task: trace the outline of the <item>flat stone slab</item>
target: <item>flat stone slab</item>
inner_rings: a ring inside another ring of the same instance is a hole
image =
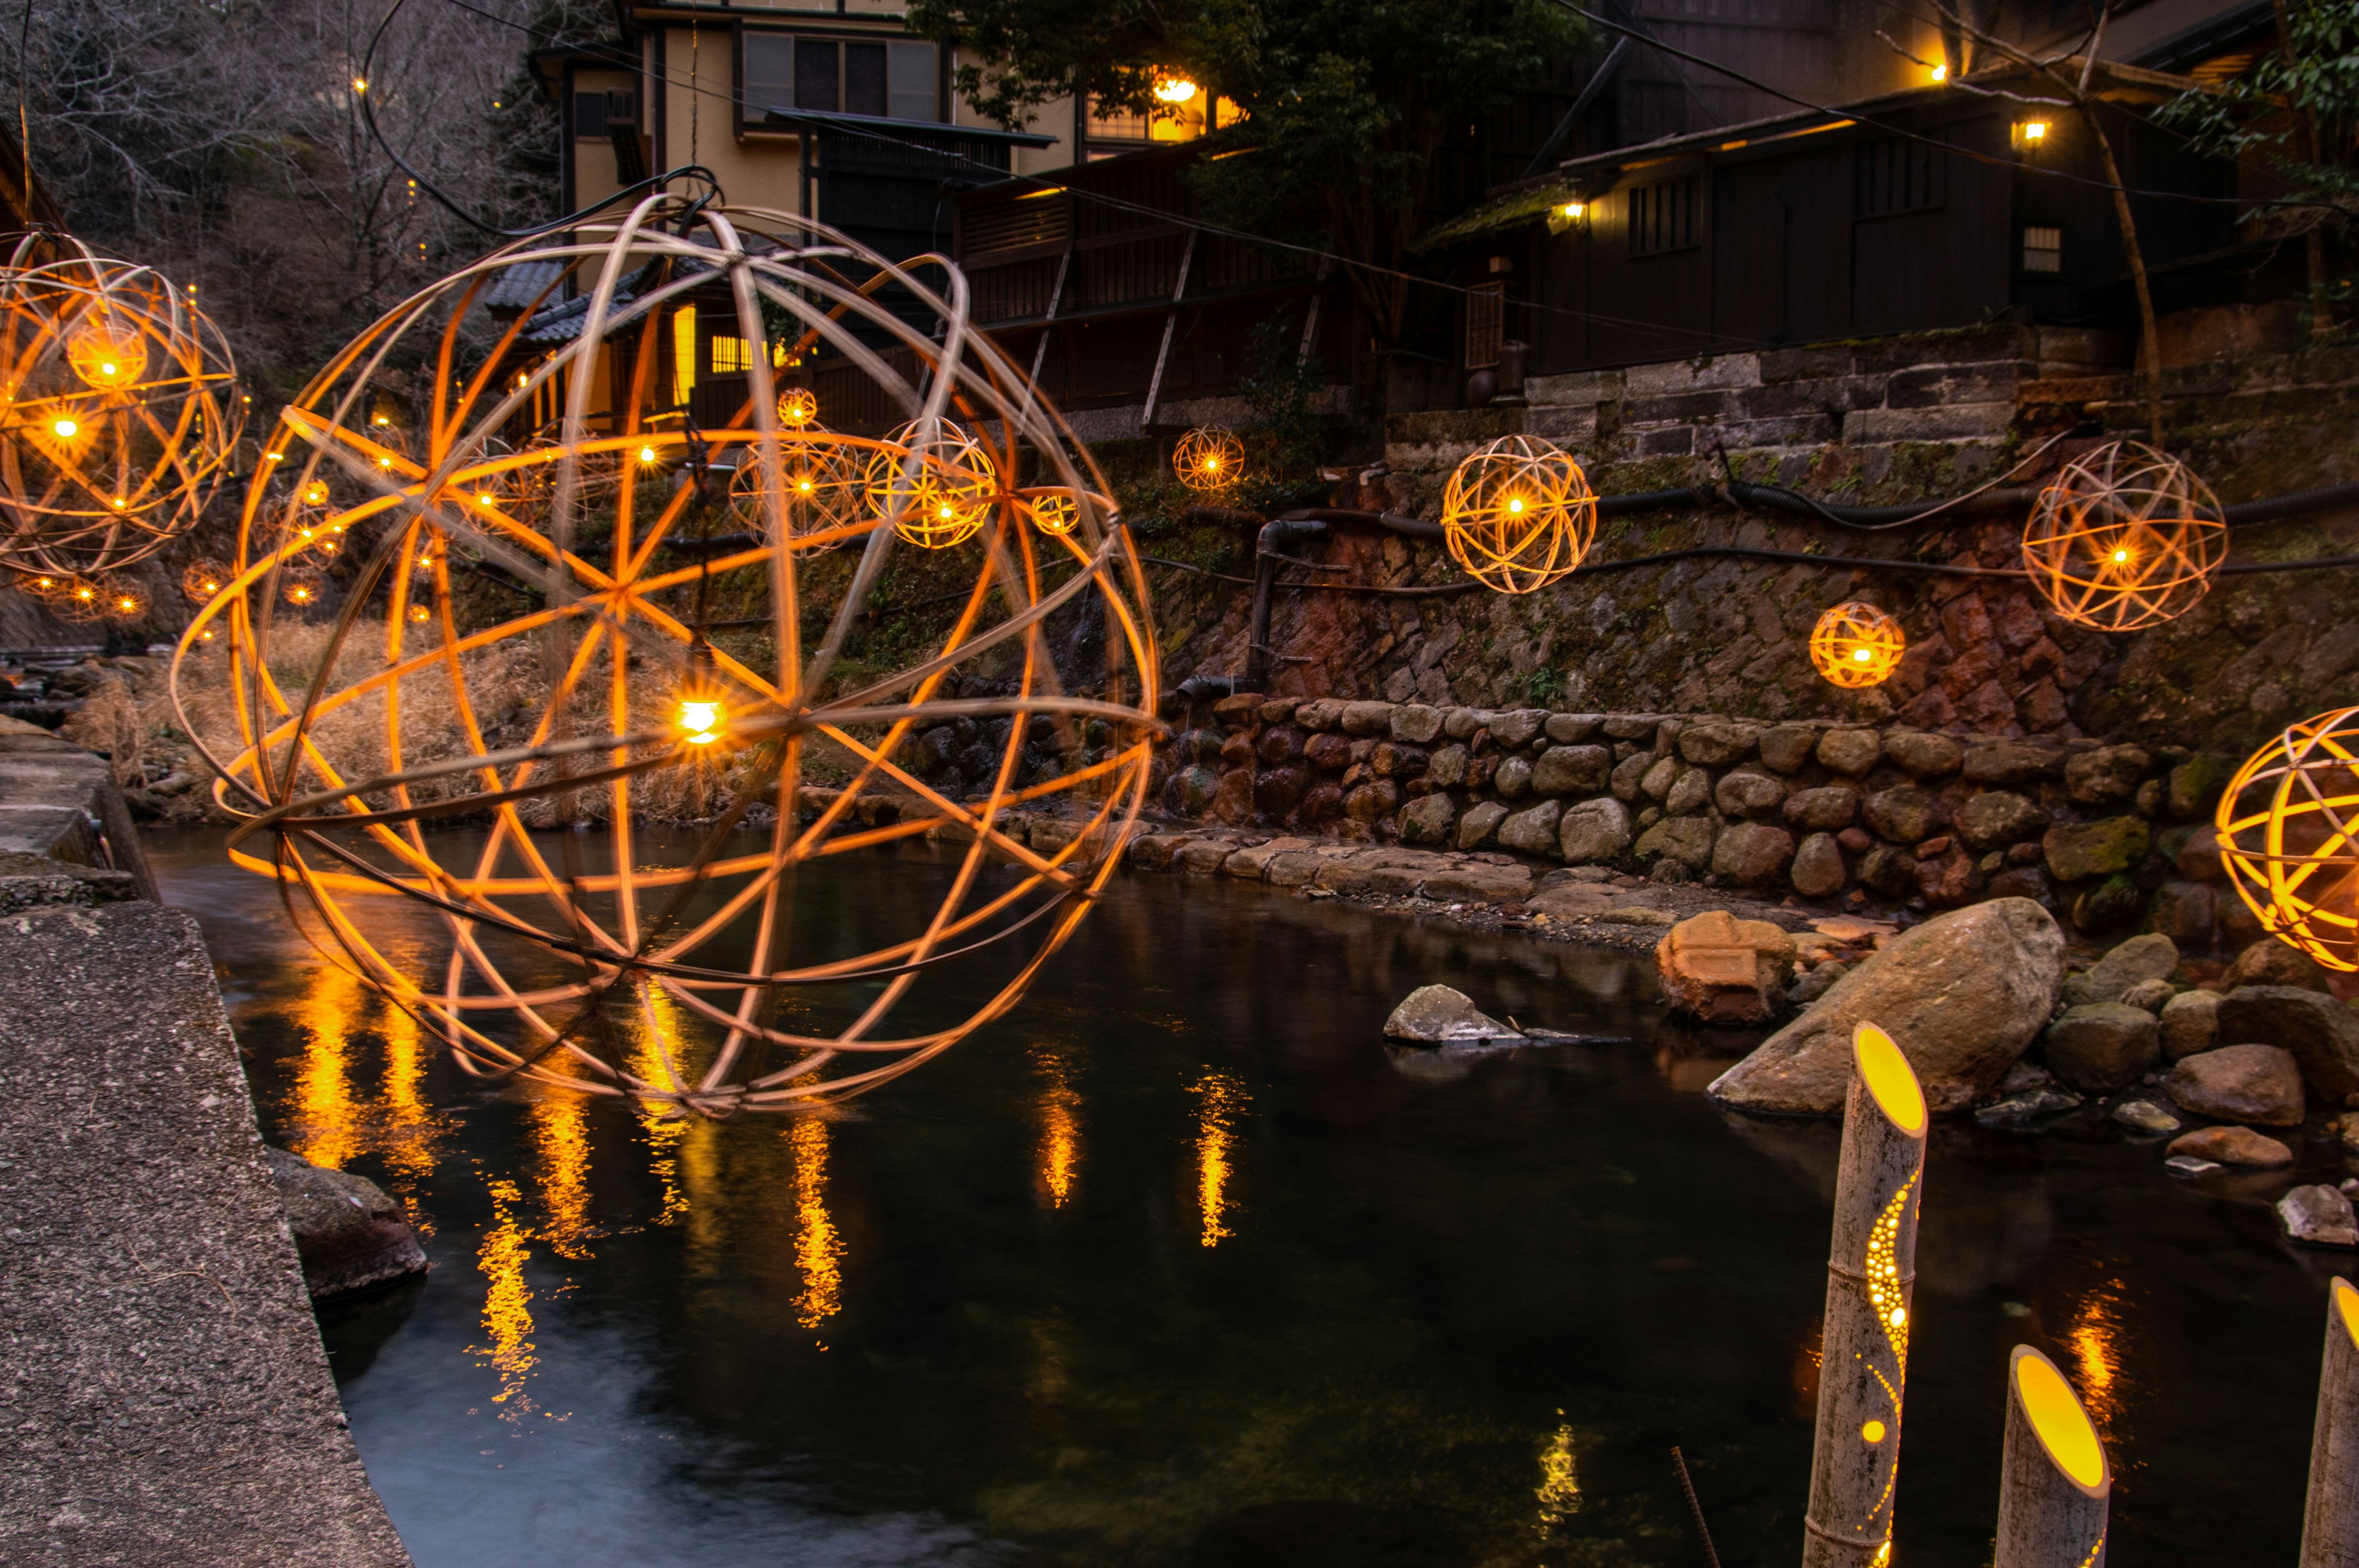
[[[35,909],[0,915],[0,1423],[9,1452],[0,1465],[0,1563],[132,1568],[407,1568],[408,1562],[352,1444],[281,1214],[208,956],[190,916],[145,902]]]

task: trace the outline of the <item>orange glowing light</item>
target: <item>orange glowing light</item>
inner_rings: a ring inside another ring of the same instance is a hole
[[[679,723],[692,744],[708,744],[717,740],[723,710],[720,702],[705,700],[685,700],[680,704]]]
[[[1227,1222],[1237,1203],[1232,1192],[1236,1141],[1235,1123],[1250,1099],[1242,1083],[1231,1075],[1211,1071],[1194,1088],[1198,1102],[1197,1185],[1201,1223],[1200,1244],[1208,1249],[1234,1235]]]
[[[1446,546],[1466,574],[1495,591],[1511,594],[1529,593],[1563,579],[1578,568],[1595,535],[1596,498],[1576,460],[1543,438],[1518,434],[1500,438],[1467,457],[1452,473],[1443,492],[1441,523]]]
[[[2184,615],[2206,596],[2226,557],[2229,534],[2216,495],[2186,464],[2165,453],[2135,442],[2115,442],[2070,463],[2043,491],[2026,525],[2021,550],[2031,580],[2057,612],[2078,624],[2106,632],[2135,631]]]
[[[2110,1480],[2109,1464],[2096,1430],[2069,1382],[2048,1357],[2027,1346],[2018,1346],[2014,1353],[2013,1379],[2016,1394],[2026,1417],[2050,1460],[2066,1477],[2085,1491],[2094,1493]]]
[[[1809,644],[1810,656],[1820,674],[1832,684],[1848,690],[1872,687],[1889,677],[1898,666],[1906,648],[1906,638],[1897,621],[1880,608],[1862,601],[1846,601],[1825,611],[1813,629]]]
[[[1174,473],[1185,485],[1201,492],[1218,493],[1233,488],[1244,480],[1245,454],[1242,443],[1234,434],[1224,427],[1209,426],[1193,428],[1181,437],[1174,450]]]
[[[843,1239],[826,1205],[829,1124],[819,1117],[804,1116],[792,1122],[788,1136],[793,1157],[797,1220],[796,1258],[804,1287],[795,1299],[798,1324],[813,1330],[842,1310]]]

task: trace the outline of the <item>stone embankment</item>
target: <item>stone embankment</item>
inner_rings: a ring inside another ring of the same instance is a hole
[[[1317,858],[1340,859],[1364,888],[1457,901],[1519,902],[1538,890],[1549,865],[1669,886],[1689,883],[1772,904],[1790,897],[1854,913],[1941,910],[2008,896],[2041,903],[2089,935],[2147,925],[2191,950],[2247,943],[2260,933],[2225,885],[2208,820],[2236,759],[2167,748],[1961,737],[1900,727],[1800,721],[1775,724],[1716,717],[1507,710],[1235,696],[1185,714],[1162,753],[1158,800],[1195,847],[1143,842],[1131,851],[1139,863],[1205,871],[1223,847],[1259,857],[1227,871],[1287,885],[1315,879]],[[989,736],[940,725],[917,748],[936,786],[955,794],[997,755]],[[1395,855],[1328,854],[1315,840]]]
[[[193,918],[159,905],[104,762],[44,731],[0,733],[0,1322],[8,1347],[0,1409],[11,1452],[0,1470],[0,1562],[203,1568],[406,1568],[408,1560],[369,1484],[346,1430],[207,954]]]

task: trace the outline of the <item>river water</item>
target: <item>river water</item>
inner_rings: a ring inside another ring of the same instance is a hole
[[[1790,1564],[1802,1534],[1834,1130],[1724,1117],[1699,1094],[1725,1046],[1665,1026],[1643,961],[1513,935],[1470,934],[1229,882],[1123,876],[1017,1012],[834,1118],[658,1124],[619,1106],[471,1079],[294,933],[271,886],[226,864],[215,834],[154,838],[165,895],[203,921],[269,1138],[386,1184],[429,1229],[426,1281],[330,1316],[323,1328],[362,1457],[420,1568],[558,1563],[777,1564],[1502,1565],[1688,1564],[1702,1561],[1669,1458],[1683,1448],[1723,1563]],[[2035,1140],[1946,1125],[1935,1134],[1925,1190],[1896,1561],[1962,1566],[1989,1561],[2007,1349],[2027,1341],[2052,1354],[2088,1398],[2118,1467],[2111,1558],[2122,1563],[2291,1561],[2298,1537],[2329,1259],[2284,1245],[2269,1207],[2282,1177],[2185,1183],[2095,1118]],[[1381,1021],[1408,989],[1439,979],[1526,1023],[1629,1037],[1626,1044],[1521,1051],[1442,1073],[1383,1049]],[[848,923],[903,930],[932,906],[951,864],[919,847],[807,870],[799,897]],[[421,921],[394,945],[429,961],[435,933]],[[2302,1152],[2310,1180],[2341,1175],[2328,1145]]]

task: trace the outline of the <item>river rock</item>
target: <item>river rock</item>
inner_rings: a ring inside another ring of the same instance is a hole
[[[2276,1206],[2288,1238],[2297,1242],[2313,1246],[2344,1248],[2359,1247],[2359,1220],[2351,1200],[2335,1187],[2321,1184],[2295,1187],[2280,1197]]]
[[[1816,1001],[1849,971],[1852,966],[1842,961],[1830,959],[1823,961],[1796,980],[1787,992],[1787,1002],[1797,1011]]]
[[[1923,731],[1894,731],[1882,738],[1882,755],[1902,772],[1915,778],[1938,778],[1958,771],[1963,758],[1963,749],[1957,741],[1946,736]]]
[[[2158,979],[2148,979],[2137,982],[2125,990],[2119,999],[2124,1005],[2135,1007],[2158,1016],[2176,993],[2169,981]]]
[[[2132,1131],[2150,1135],[2173,1134],[2181,1130],[2184,1124],[2168,1107],[2147,1098],[2125,1098],[2110,1111],[2111,1119]]]
[[[2242,1168],[2260,1169],[2282,1167],[2292,1163],[2293,1152],[2285,1143],[2242,1126],[2216,1126],[2188,1132],[2172,1141],[2167,1149],[2169,1155],[2190,1157]]]
[[[1818,731],[1808,724],[1788,724],[1771,728],[1761,732],[1758,742],[1759,755],[1767,765],[1781,773],[1792,773],[1800,770],[1808,761],[1818,741]]]
[[[1851,1073],[1851,1037],[1857,1022],[1874,1022],[1891,1034],[1912,1062],[1934,1112],[1961,1111],[1983,1097],[2038,1034],[2053,1008],[2061,976],[2063,935],[2048,911],[2027,899],[1995,899],[1939,916],[1902,933],[1862,962],[1797,1021],[1787,1025],[1712,1084],[1714,1100],[1738,1109],[1827,1116],[1841,1113]]]
[[[2225,992],[2254,985],[2291,987],[2321,992],[2329,990],[2329,972],[2302,952],[2274,937],[2266,937],[2242,949],[2222,978],[2219,989]]]
[[[1793,973],[1794,938],[1772,923],[1737,919],[1723,910],[1712,910],[1675,925],[1656,948],[1657,964],[1666,999],[1673,1008],[1713,1023],[1759,1023],[1770,1018]]]
[[[1788,791],[1784,782],[1753,766],[1736,768],[1722,777],[1713,793],[1714,805],[1726,816],[1737,818],[1766,816],[1777,808],[1785,800]]]
[[[1527,708],[1495,713],[1487,726],[1495,742],[1505,750],[1515,751],[1528,745],[1540,732],[1549,716],[1546,709]]]
[[[1537,806],[1506,817],[1500,825],[1497,836],[1499,843],[1505,848],[1533,855],[1551,855],[1558,849],[1558,831],[1563,809],[1560,800],[1549,799]]]
[[[1493,788],[1504,800],[1518,800],[1529,791],[1532,765],[1530,759],[1519,754],[1506,757],[1499,765],[1493,776]]]
[[[1848,785],[1832,785],[1796,792],[1785,800],[1782,816],[1788,826],[1804,832],[1838,832],[1851,826],[1856,816],[1860,798],[1857,790]]]
[[[2054,826],[2048,829],[2042,839],[2049,871],[2060,882],[2073,882],[2127,871],[2147,853],[2150,837],[2147,823],[2136,816],[2123,816],[2093,822]]]
[[[1974,1120],[1981,1126],[2006,1129],[2022,1129],[2077,1108],[2083,1103],[2082,1097],[2059,1088],[2043,1087],[2030,1089],[1974,1108]]]
[[[2162,1060],[2171,1063],[2212,1048],[2218,1044],[2217,1011],[2221,1000],[2219,993],[2199,989],[2180,993],[2170,998],[2158,1014]]]
[[[1608,796],[1584,801],[1564,812],[1560,827],[1559,848],[1562,859],[1570,865],[1585,865],[1614,860],[1630,847],[1632,837],[1631,813],[1620,800]]]
[[[2328,995],[2288,986],[2245,986],[2229,992],[2220,1002],[2216,1016],[2218,1039],[2230,1044],[2255,1042],[2281,1045],[2294,1054],[2310,1092],[2328,1104],[2338,1105],[2359,1089],[2359,1013]]]
[[[1658,859],[1679,863],[1692,869],[1710,864],[1716,830],[1712,818],[1701,816],[1667,816],[1642,833],[1633,849],[1640,860]]]
[[[1410,703],[1395,708],[1390,716],[1389,729],[1393,741],[1422,746],[1430,744],[1441,736],[1445,713],[1441,708]]]
[[[401,1206],[367,1178],[314,1165],[298,1154],[273,1147],[266,1150],[283,1211],[296,1244],[309,1292],[315,1301],[345,1294],[426,1271],[427,1260]]]
[[[1712,868],[1716,874],[1742,887],[1761,887],[1777,881],[1796,853],[1794,837],[1785,829],[1758,822],[1745,822],[1730,827],[1720,835],[1712,850]]]
[[[1448,986],[1430,985],[1415,989],[1392,1013],[1383,1028],[1387,1037],[1428,1044],[1484,1041],[1512,1043],[1522,1039],[1516,1032],[1477,1010],[1468,996]]]
[[[1688,762],[1705,767],[1723,767],[1740,761],[1755,752],[1760,731],[1756,726],[1741,722],[1706,720],[1689,723],[1680,731],[1677,743],[1679,752]]]
[[[1712,781],[1709,773],[1702,768],[1688,767],[1677,777],[1664,801],[1664,810],[1668,816],[1686,816],[1701,810],[1711,801]]]
[[[1444,845],[1450,841],[1457,815],[1455,804],[1448,794],[1438,792],[1414,799],[1402,810],[1400,819],[1400,838],[1404,843]]]
[[[1351,701],[1343,704],[1339,714],[1339,726],[1346,734],[1357,737],[1372,737],[1389,733],[1394,705],[1377,701]]]
[[[2066,978],[2061,996],[2068,1005],[2117,1001],[2136,984],[2149,979],[2166,979],[2179,967],[2180,956],[2175,944],[2167,936],[2152,934],[2135,937],[2112,948],[2090,970]]]
[[[2304,1107],[2303,1083],[2299,1066],[2291,1054],[2277,1046],[2255,1044],[2225,1046],[2181,1059],[2166,1078],[2165,1088],[2174,1101],[2188,1111],[2215,1120],[2272,1126],[2298,1126],[2302,1120]]]
[[[2101,805],[2131,799],[2152,766],[2151,756],[2136,745],[2114,745],[2075,753],[2067,761],[2064,775],[2069,798],[2082,804]]]
[[[1880,791],[1866,797],[1863,810],[1867,827],[1880,837],[1896,843],[1912,845],[1929,838],[1936,825],[1938,802],[1932,795],[1913,787],[1902,786]]]
[[[1615,797],[1626,803],[1636,803],[1642,797],[1644,778],[1661,762],[1650,753],[1642,752],[1632,754],[1614,766],[1609,777],[1609,789]]]
[[[1608,789],[1612,774],[1612,753],[1602,745],[1555,745],[1541,755],[1532,770],[1531,787],[1535,793],[1551,795],[1594,795]]]
[[[2000,849],[2040,834],[2049,824],[2049,814],[2027,797],[2009,791],[1998,790],[1977,793],[1956,810],[1952,825],[1970,848],[1979,850]]]
[[[1847,875],[1840,845],[1832,833],[1818,832],[1808,835],[1797,849],[1788,877],[1796,892],[1806,898],[1827,898],[1840,891]]]
[[[1876,730],[1862,729],[1838,729],[1830,730],[1820,739],[1816,754],[1821,763],[1835,773],[1855,778],[1867,773],[1882,755],[1882,741]]]
[[[1456,836],[1456,849],[1472,851],[1493,840],[1498,827],[1509,814],[1506,807],[1495,802],[1483,801],[1470,806],[1459,819]]]
[[[2094,1002],[2070,1007],[2047,1031],[2043,1044],[2048,1065],[2061,1081],[2084,1092],[2107,1093],[2131,1083],[2159,1061],[2158,1024],[2154,1015],[2114,1002]]]

